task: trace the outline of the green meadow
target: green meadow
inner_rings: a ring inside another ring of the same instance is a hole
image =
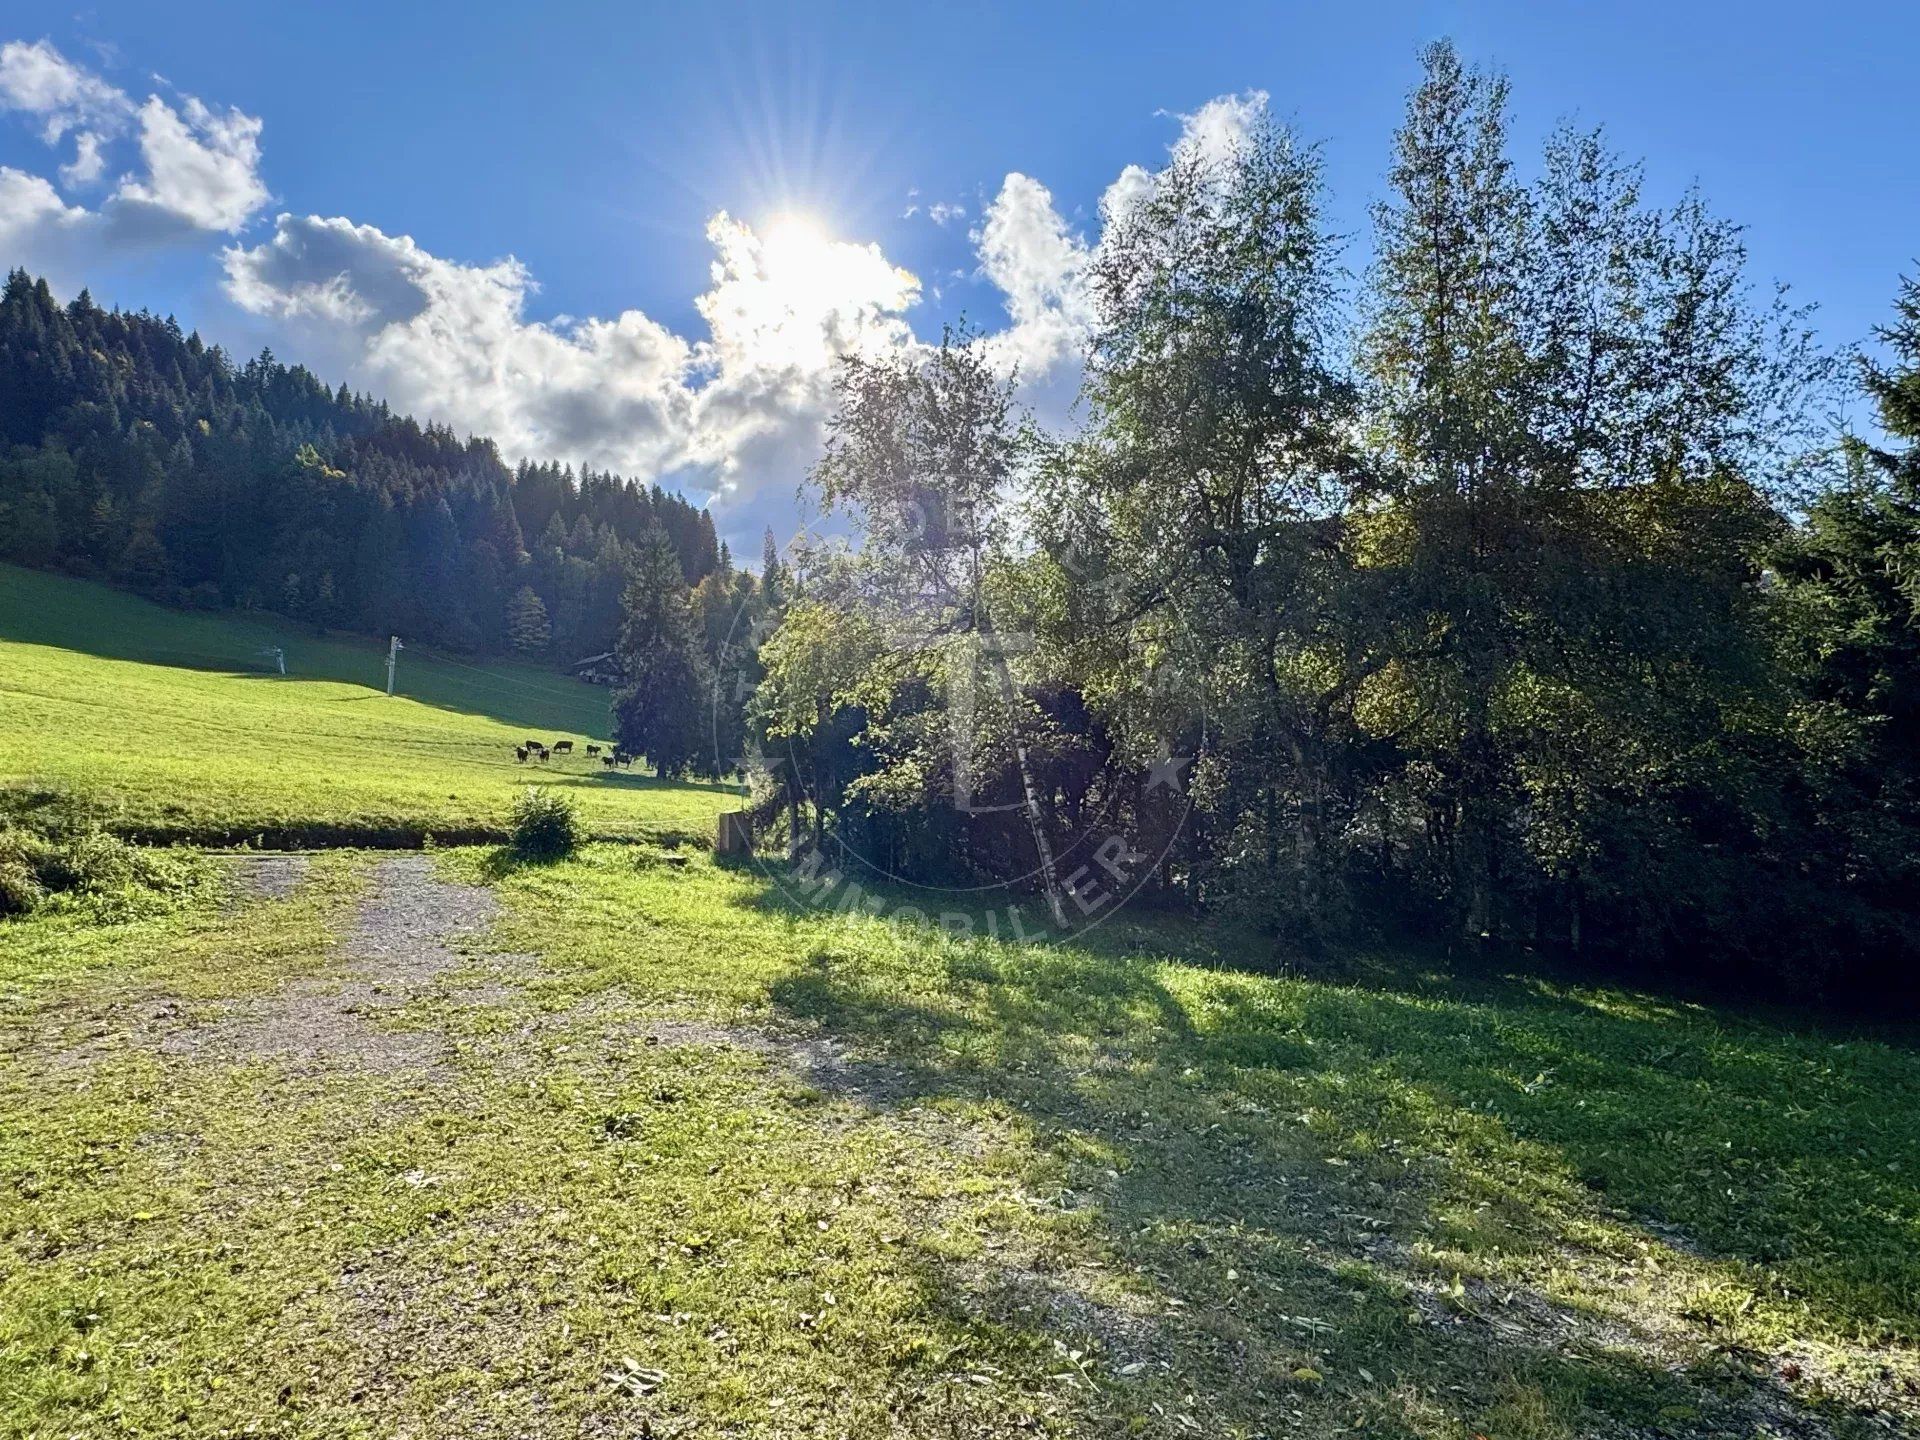
[[[1913,1434],[1920,1421],[1920,1063],[1911,1034],[1752,1012],[1404,949],[1296,957],[1255,936],[1137,907],[1071,944],[1028,946],[803,904],[778,870],[704,853],[722,791],[550,767],[600,839],[560,864],[524,865],[486,844],[398,854],[365,844],[497,826],[526,774],[508,750],[525,733],[594,738],[604,695],[522,666],[467,667],[409,652],[403,697],[377,693],[379,646],[306,637],[267,621],[171,613],[84,584],[0,570],[0,773],[95,802],[124,833],[202,842],[274,834],[332,846],[310,857],[179,855],[181,888],[136,906],[79,900],[0,925],[0,1437],[293,1436],[1187,1437],[1371,1436],[1450,1440]],[[285,643],[287,679],[249,665],[266,643]]]
[[[1075,946],[1032,949],[797,908],[765,875],[650,846],[596,846],[562,865],[517,869],[485,849],[406,858],[324,854],[285,899],[221,896],[111,927],[49,914],[0,930],[7,1041],[0,1051],[0,1188],[0,1434],[1083,1436],[1857,1436],[1910,1433],[1920,1404],[1920,1063],[1898,1038],[1821,1033],[1628,993],[1362,956],[1346,982],[1258,974],[1184,925],[1134,916]],[[426,983],[353,990],[356,937],[393,899],[392,864],[431,864],[501,907]]]
[[[97,798],[114,829],[144,838],[234,844],[417,843],[422,835],[472,839],[498,833],[516,790],[533,780],[566,789],[594,834],[617,837],[708,834],[715,814],[730,803],[725,787],[663,784],[639,771],[605,772],[583,747],[608,736],[608,691],[535,666],[471,663],[414,649],[402,650],[395,697],[385,695],[385,645],[362,638],[321,637],[278,618],[182,613],[80,581],[0,565],[0,780],[80,790]],[[545,765],[517,763],[512,747],[527,738],[574,741],[575,753]],[[285,677],[267,651],[284,651]]]

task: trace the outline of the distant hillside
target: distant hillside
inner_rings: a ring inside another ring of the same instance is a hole
[[[690,585],[727,563],[708,513],[659,488],[549,463],[508,468],[488,438],[461,438],[263,355],[242,365],[166,318],[100,309],[85,292],[62,307],[44,283],[16,270],[0,293],[0,559],[97,578],[174,605],[271,610],[293,619],[373,633],[393,632],[462,651],[508,652],[562,664],[612,647],[622,591],[636,542],[656,527],[671,541]]]
[[[106,658],[189,669],[248,674],[277,674],[276,648],[283,651],[288,678],[330,680],[385,690],[385,643],[352,635],[317,636],[311,627],[263,613],[185,613],[92,583],[0,564],[0,642],[52,646]],[[538,666],[499,659],[479,664],[420,643],[409,643],[400,656],[397,693],[439,707],[489,717],[529,729],[597,735],[609,729],[609,692]]]
[[[635,769],[610,773],[585,755],[585,744],[609,736],[608,692],[532,666],[503,662],[477,664],[417,647],[402,652],[396,699],[384,695],[384,647],[359,639],[317,639],[304,627],[262,616],[182,614],[91,583],[0,565],[0,786],[59,786],[106,805],[113,828],[147,838],[231,842],[263,837],[271,844],[417,843],[422,835],[474,839],[500,834],[510,801],[530,779],[561,786],[575,797],[592,832],[610,836],[704,836],[728,795],[721,787],[664,784]],[[574,753],[543,766],[516,762],[513,746],[526,737],[574,740]],[[269,647],[283,648],[288,674],[281,679]]]

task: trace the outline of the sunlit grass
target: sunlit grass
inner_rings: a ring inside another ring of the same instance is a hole
[[[1335,1434],[1443,1437],[1749,1433],[1770,1416],[1877,1434],[1870,1409],[1913,1417],[1920,1304],[1915,1155],[1920,1064],[1902,1047],[1779,1029],[1602,989],[1569,994],[1497,977],[1396,983],[1382,960],[1369,986],[1275,978],[1185,956],[1182,924],[1133,918],[1099,932],[1095,948],[1028,949],[795,911],[761,875],[643,846],[598,846],[561,865],[514,867],[494,852],[448,852],[447,872],[496,884],[508,908],[472,967],[377,1022],[445,1038],[437,1073],[398,1074],[186,1059],[125,1034],[126,1014],[168,996],[198,1019],[295,977],[324,977],[368,869],[351,855],[325,859],[295,897],[83,931],[37,919],[8,929],[0,985],[10,993],[0,1103],[28,1118],[0,1139],[0,1416],[18,1435],[186,1432],[574,1434],[601,1427],[685,1435]]]
[[[567,790],[591,831],[610,836],[709,834],[716,812],[731,803],[723,787],[663,784],[637,772],[607,773],[584,753],[586,743],[606,736],[608,691],[528,666],[476,666],[407,652],[400,695],[389,699],[380,688],[382,649],[363,642],[313,640],[291,625],[254,618],[179,614],[94,586],[0,566],[0,779],[74,789],[100,797],[117,828],[154,838],[242,842],[255,835],[279,844],[416,842],[424,832],[456,837],[503,833],[513,797],[531,780]],[[545,765],[517,763],[513,746],[527,738],[573,740],[575,753]],[[286,645],[290,675],[269,674],[255,649],[270,640]]]

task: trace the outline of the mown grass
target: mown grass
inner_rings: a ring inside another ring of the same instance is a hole
[[[384,695],[384,648],[364,641],[312,638],[290,624],[253,617],[183,614],[83,582],[0,566],[0,781],[86,790],[108,798],[112,828],[151,840],[276,844],[418,844],[424,835],[471,840],[504,835],[510,802],[531,779],[569,792],[591,832],[604,836],[707,835],[717,812],[731,803],[724,787],[662,783],[637,772],[607,773],[584,756],[584,744],[607,733],[607,692],[528,665],[476,666],[404,651],[398,696]],[[544,766],[517,764],[512,747],[525,738],[573,739],[576,754]],[[285,647],[289,674],[281,679],[256,652],[269,643]]]
[[[799,910],[759,874],[642,847],[597,846],[562,864],[521,868],[472,850],[442,857],[449,872],[495,884],[507,908],[484,957],[377,1023],[444,1037],[448,1059],[431,1075],[174,1054],[125,1019],[164,999],[184,1027],[326,967],[368,874],[365,860],[330,856],[293,898],[92,928],[37,918],[0,932],[7,1043],[0,1070],[0,1196],[0,1430],[14,1434],[976,1435],[1473,1436],[1883,1434],[1920,1420],[1920,1060],[1895,1038],[1846,1038],[1611,990],[1427,970],[1405,957],[1374,957],[1366,985],[1255,974],[1233,936],[1129,916],[1077,946],[1033,949]]]

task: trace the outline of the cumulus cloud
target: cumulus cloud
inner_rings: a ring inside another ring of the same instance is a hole
[[[151,96],[139,110],[139,148],[147,170],[146,178],[128,177],[115,194],[122,203],[150,206],[201,230],[236,232],[270,197],[259,175],[261,120],[232,108],[219,112],[188,95],[181,111],[156,96]]]
[[[1095,320],[1087,276],[1099,248],[1074,232],[1045,185],[1016,171],[1009,174],[973,234],[982,276],[1000,290],[1011,325],[983,342],[997,362],[1057,395],[1077,384],[1078,368]],[[1269,98],[1263,90],[1213,98],[1192,113],[1176,115],[1181,131],[1168,149],[1173,156],[1213,164],[1228,163],[1265,119]],[[1154,172],[1131,163],[1105,188],[1099,206],[1103,229],[1123,218],[1152,194]]]
[[[907,317],[922,295],[920,281],[871,245],[835,240],[799,218],[756,227],[720,212],[707,225],[713,256],[707,289],[695,301],[705,335],[684,337],[634,308],[607,319],[531,318],[536,279],[514,258],[474,264],[434,254],[410,238],[346,218],[282,213],[264,238],[230,240],[221,253],[226,295],[283,351],[415,414],[496,439],[509,458],[561,459],[709,494],[724,532],[750,538],[762,523],[791,524],[793,494],[819,450],[838,356],[888,352],[919,345]],[[141,103],[40,40],[0,45],[0,111],[26,116],[49,145],[72,148],[57,170],[66,189],[109,183],[95,209],[69,200],[48,178],[0,166],[0,267],[24,263],[70,289],[95,279],[104,265],[159,245],[241,235],[271,199],[261,172],[262,121],[185,95],[150,95]],[[1007,317],[980,342],[1052,419],[1072,396],[1094,319],[1088,280],[1104,228],[1152,193],[1153,172],[1132,164],[1106,187],[1092,233],[1083,233],[1038,178],[1010,172],[967,234],[976,264],[969,277],[991,285]],[[1263,119],[1267,97],[1259,91],[1219,97],[1178,119],[1172,152],[1224,160]],[[967,207],[908,194],[908,210],[944,227],[967,219]]]
[[[525,315],[533,279],[516,260],[468,266],[434,256],[412,240],[347,220],[281,215],[268,242],[225,251],[226,292],[247,312],[283,322],[297,333],[305,353],[323,352],[359,386],[382,394],[397,406],[493,436],[511,457],[559,458],[651,479],[672,476],[691,488],[710,492],[721,509],[745,507],[772,487],[791,495],[818,445],[835,358],[913,343],[903,313],[919,297],[916,277],[888,263],[877,247],[836,241],[798,223],[776,224],[763,234],[722,212],[707,227],[715,252],[709,288],[696,302],[710,335],[692,343],[634,309],[609,320],[540,323]]]
[[[537,286],[519,261],[465,264],[436,256],[412,240],[342,218],[281,215],[266,242],[225,251],[226,292],[240,307],[287,330],[294,351],[411,411],[494,437],[510,457],[559,458],[707,493],[723,529],[738,537],[791,518],[792,496],[818,451],[838,356],[881,353],[919,344],[906,318],[922,292],[917,277],[889,262],[878,246],[831,239],[805,221],[785,218],[760,230],[722,211],[706,227],[713,253],[708,288],[694,302],[708,333],[697,339],[680,336],[636,309],[608,319],[535,321],[526,312]],[[970,234],[980,276],[1000,294],[1009,322],[981,341],[1035,398],[1070,399],[1093,318],[1087,275],[1099,243],[1078,233],[1040,180],[1010,173]],[[1224,159],[1262,117],[1264,95],[1218,99],[1185,116],[1171,149]],[[1103,193],[1101,213],[1110,217],[1151,191],[1151,172],[1131,165]]]
[[[88,185],[98,181],[105,169],[104,141],[98,133],[87,131],[76,136],[76,152],[73,160],[62,165],[59,172],[64,182],[70,186]]]
[[[104,140],[124,130],[133,108],[128,97],[116,87],[67,60],[54,46],[44,40],[36,42],[13,41],[0,46],[0,109],[25,113],[40,120],[42,137],[49,145],[58,145],[69,132],[76,134],[77,157],[68,167],[84,178],[97,178],[100,167],[96,160]]]
[[[0,166],[0,255],[8,255],[24,250],[44,239],[56,238],[82,228],[90,218],[85,210],[65,204],[51,184],[43,178],[9,167]]]
[[[1238,94],[1214,97],[1194,112],[1175,116],[1181,123],[1181,134],[1173,147],[1176,154],[1190,155],[1205,162],[1218,164],[1230,160],[1246,143],[1255,130],[1265,121],[1270,97],[1266,91],[1255,89]]]
[[[343,369],[357,386],[382,394],[398,407],[493,436],[510,456],[558,457],[642,475],[655,475],[686,463],[689,346],[638,312],[562,327],[529,321],[524,310],[535,285],[525,268],[512,258],[488,265],[464,265],[434,256],[412,240],[344,219],[280,215],[271,239],[255,247],[229,247],[224,256],[227,293],[243,310],[277,320],[314,363]]]
[[[1076,357],[1093,320],[1086,278],[1091,253],[1088,244],[1070,230],[1045,185],[1016,171],[1007,176],[974,236],[983,275],[1002,292],[1011,327],[989,338],[989,349],[1001,362],[1032,378],[1044,377],[1058,364]]]
[[[67,203],[46,179],[14,170],[6,185],[12,203],[0,219],[0,263],[25,265],[65,278],[112,259],[207,233],[237,231],[265,205],[269,195],[259,173],[261,120],[234,109],[217,110],[188,95],[173,103],[154,94],[138,107],[120,88],[70,60],[45,41],[0,44],[0,110],[36,120],[41,139],[57,148],[72,140],[72,157],[58,166],[60,181],[70,189],[98,184],[108,173],[110,148],[133,131],[138,158],[96,210]]]

